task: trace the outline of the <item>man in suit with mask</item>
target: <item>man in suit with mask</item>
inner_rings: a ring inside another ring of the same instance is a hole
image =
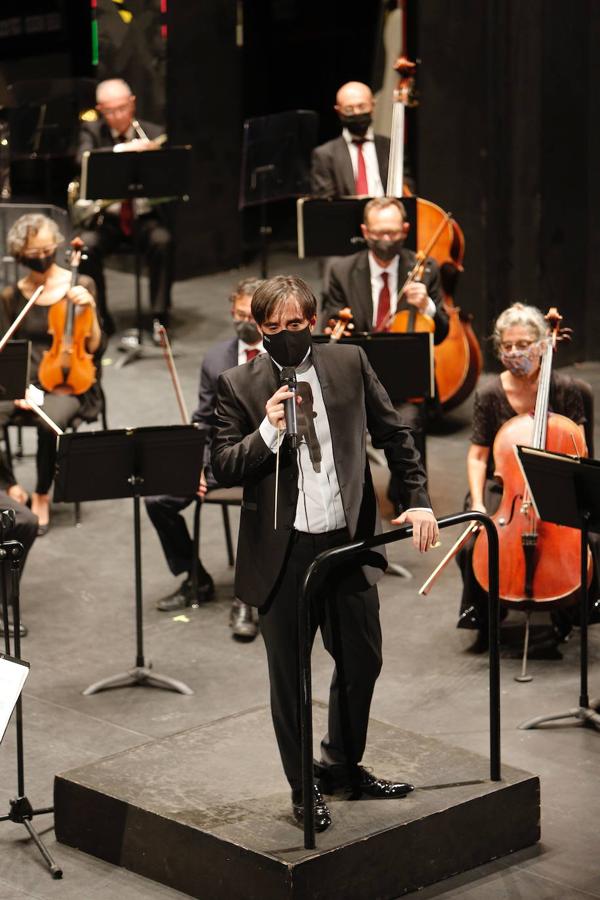
[[[114,333],[115,327],[107,306],[103,264],[103,259],[122,243],[132,242],[133,230],[133,203],[135,202],[141,252],[148,265],[150,280],[150,302],[152,315],[166,325],[171,301],[172,267],[172,239],[165,212],[159,207],[152,207],[145,198],[112,204],[99,214],[95,222],[86,226],[81,235],[87,248],[87,258],[82,261],[80,271],[91,276],[96,284],[98,309],[102,319],[104,331],[108,334]],[[101,81],[96,88],[96,109],[100,117],[98,121],[82,123],[76,160],[80,165],[84,151],[139,152],[158,148],[163,130],[158,124],[136,119],[135,97],[127,83],[119,78]]]
[[[252,317],[251,306],[252,294],[263,282],[255,278],[246,278],[239,282],[230,296],[231,315],[236,333],[236,337],[214,344],[204,356],[200,372],[198,403],[191,420],[207,427],[209,431],[204,470],[198,494],[203,497],[209,489],[219,487],[210,468],[210,434],[214,428],[218,377],[226,370],[246,363],[263,351],[262,338]],[[162,611],[171,612],[212,599],[214,592],[213,580],[199,560],[198,565],[199,584],[197,597],[193,595],[191,572],[194,546],[182,513],[197,497],[177,497],[162,495],[144,498],[147,512],[157,531],[169,567],[174,576],[186,572],[186,578],[174,592],[158,601],[157,608]],[[258,630],[251,606],[235,597],[231,608],[230,623],[234,638],[243,641],[254,640]]]
[[[267,352],[243,367],[229,370],[218,379],[217,426],[212,448],[213,472],[221,484],[244,484],[236,569],[236,594],[243,600],[257,605],[268,658],[273,722],[284,769],[292,790],[292,812],[298,824],[303,822],[299,713],[297,599],[306,569],[318,553],[352,540],[373,537],[381,528],[366,452],[366,429],[375,445],[385,451],[389,464],[402,477],[409,507],[394,523],[412,522],[416,547],[425,552],[438,540],[438,530],[425,487],[425,476],[409,429],[402,425],[362,350],[353,345],[311,344],[311,332],[316,322],[316,299],[307,284],[296,276],[277,276],[266,281],[253,295],[252,310]],[[325,830],[332,820],[321,791],[389,798],[406,796],[412,785],[380,779],[360,765],[365,745],[371,697],[381,665],[381,634],[376,583],[386,566],[384,549],[379,548],[325,581],[310,612],[314,630],[320,626],[325,646],[336,662],[330,693],[328,733],[321,742],[321,761],[316,768],[312,812],[317,830]],[[299,449],[295,450],[286,438],[279,447],[285,423],[284,402],[295,396],[286,385],[280,386],[282,367],[294,367],[297,376]],[[279,456],[277,523],[274,528],[277,452]]]
[[[334,108],[343,127],[342,134],[313,150],[311,162],[311,192],[316,197],[366,196],[374,197],[385,195],[390,149],[390,138],[373,132],[372,119],[375,103],[371,90],[366,84],[352,81],[345,84],[338,90]],[[405,180],[410,190],[414,191],[414,184],[405,164]]]

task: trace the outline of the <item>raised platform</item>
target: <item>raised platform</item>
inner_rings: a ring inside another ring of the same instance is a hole
[[[129,750],[55,777],[55,831],[60,841],[196,897],[217,900],[358,900],[394,898],[537,842],[539,838],[539,778],[504,766],[502,783],[490,783],[488,761],[479,755],[371,720],[366,763],[380,775],[410,780],[417,789],[404,800],[351,802],[331,799],[333,827],[317,837],[317,851],[304,851],[302,833],[291,817],[289,792],[281,774],[268,709],[259,708]],[[315,735],[325,730],[325,710],[315,705]]]

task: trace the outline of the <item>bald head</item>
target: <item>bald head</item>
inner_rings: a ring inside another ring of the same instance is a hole
[[[123,79],[115,78],[100,82],[97,86],[96,92],[97,110],[104,118],[109,127],[120,134],[125,134],[129,128],[135,115],[135,98],[129,86]]]
[[[358,113],[373,112],[374,100],[371,90],[366,84],[355,81],[350,81],[341,86],[336,95],[336,103],[335,108],[338,114],[346,115],[350,115]]]

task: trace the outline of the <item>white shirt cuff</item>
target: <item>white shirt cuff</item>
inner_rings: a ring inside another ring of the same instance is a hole
[[[426,309],[424,314],[432,318],[435,316],[437,310],[434,301],[428,296],[428,305]]]
[[[266,416],[265,417],[259,427],[259,431],[263,440],[266,445],[273,453],[277,453],[277,446],[279,430],[271,424]]]
[[[424,511],[425,511],[429,512],[433,514],[433,512],[432,508],[426,507],[412,507],[408,509],[403,512]]]

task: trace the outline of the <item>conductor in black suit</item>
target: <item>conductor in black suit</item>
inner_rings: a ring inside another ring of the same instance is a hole
[[[369,86],[359,82],[348,82],[337,91],[335,108],[343,128],[342,134],[313,150],[311,162],[311,191],[314,196],[325,198],[362,195],[373,197],[384,195],[386,190],[390,149],[390,138],[373,132],[372,121],[375,101]],[[405,164],[405,181],[412,192],[415,187]]]
[[[292,808],[296,821],[303,822],[297,662],[297,598],[305,571],[318,553],[351,540],[373,537],[381,528],[366,452],[367,428],[375,446],[384,450],[390,465],[402,478],[408,509],[395,523],[413,522],[415,544],[424,552],[437,540],[438,530],[425,487],[425,476],[409,429],[403,426],[362,350],[352,345],[312,344],[311,333],[316,321],[316,300],[309,287],[296,276],[277,276],[266,281],[254,294],[251,307],[267,352],[244,366],[225,372],[218,381],[217,428],[212,447],[213,472],[221,484],[244,484],[236,569],[236,594],[243,600],[257,605],[268,658],[273,722],[285,773],[292,789]],[[410,784],[380,780],[360,765],[365,745],[371,697],[382,663],[378,596],[375,584],[387,564],[382,547],[330,578],[323,586],[310,613],[314,630],[320,626],[325,646],[337,664],[331,682],[328,734],[323,738],[313,798],[313,813],[318,831],[328,827],[332,818],[320,792],[352,791],[352,796],[401,797],[413,789]],[[294,451],[285,438],[280,448],[277,523],[274,527],[277,446],[285,422],[284,401],[294,395],[280,383],[281,368],[294,366],[298,382],[300,446]]]
[[[352,310],[355,332],[387,331],[393,315],[401,303],[431,317],[435,323],[434,344],[439,344],[448,335],[449,323],[442,301],[439,267],[433,258],[426,258],[422,280],[412,282],[399,297],[401,289],[416,261],[416,254],[404,246],[409,227],[403,204],[395,198],[379,197],[366,203],[361,231],[368,248],[349,256],[336,259],[330,270],[327,290],[323,301],[322,320],[326,322],[343,308],[349,306]],[[399,409],[403,421],[413,429],[418,449],[424,459],[425,452],[426,405],[422,403],[404,403]],[[398,488],[392,472],[391,499],[398,504]]]
[[[93,277],[97,290],[97,302],[104,329],[109,335],[115,332],[115,326],[107,307],[103,263],[103,258],[121,244],[133,241],[133,202],[135,207],[141,252],[145,258],[149,269],[151,310],[153,318],[157,318],[166,326],[171,303],[172,267],[172,239],[164,211],[157,207],[152,207],[144,197],[122,203],[112,204],[99,215],[93,223],[86,227],[81,236],[88,249],[88,259],[82,262],[80,270]],[[98,84],[96,92],[97,110],[101,117],[99,121],[83,123],[80,130],[77,158],[80,165],[84,151],[103,150],[114,152],[139,152],[157,148],[163,129],[156,124],[135,119],[135,98],[128,84],[121,79],[109,79]]]
[[[263,351],[262,338],[252,317],[251,300],[253,294],[263,281],[255,278],[246,278],[239,282],[230,296],[231,315],[236,333],[234,338],[216,343],[205,354],[201,367],[197,406],[192,415],[192,422],[205,426],[209,433],[204,471],[200,487],[201,497],[210,489],[220,487],[211,471],[209,458],[210,434],[214,428],[218,378],[224,371],[245,363]],[[197,496],[185,497],[160,495],[145,498],[145,505],[150,518],[157,531],[170,570],[175,576],[186,572],[186,577],[175,591],[157,602],[157,608],[162,611],[171,612],[212,599],[214,592],[213,580],[199,560],[198,565],[198,593],[194,597],[191,576],[194,547],[182,512],[195,500]],[[236,598],[233,602],[230,617],[233,636],[240,641],[250,641],[256,637],[258,630],[251,606]]]

